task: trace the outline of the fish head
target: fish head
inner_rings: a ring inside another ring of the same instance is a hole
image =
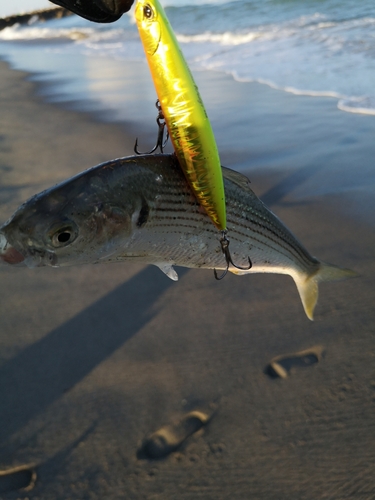
[[[159,20],[158,8],[158,4],[157,0],[138,0],[135,9],[135,16],[138,28],[146,53],[152,55],[155,53],[159,46],[161,38],[161,28]]]
[[[136,205],[141,203],[140,199],[133,196],[121,203],[122,197],[117,204],[115,197],[109,195],[106,186],[94,177],[89,182],[83,177],[68,181],[59,186],[38,194],[22,205],[6,223],[0,227],[0,261],[14,265],[26,265],[31,268],[45,266],[57,267],[87,263],[103,262],[118,252],[131,235],[134,222],[132,216],[137,210]]]

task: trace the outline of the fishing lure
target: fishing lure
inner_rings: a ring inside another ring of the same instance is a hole
[[[226,230],[226,211],[224,187],[220,160],[214,135],[197,87],[182,53],[172,28],[163,9],[158,0],[138,0],[135,10],[136,21],[160,104],[162,112],[176,155],[188,181],[198,201],[204,208],[214,224],[220,230]]]
[[[230,265],[245,270],[234,264],[230,254],[226,226],[226,209],[224,185],[219,155],[213,131],[196,84],[182,53],[172,28],[164,11],[158,0],[138,0],[135,9],[136,21],[158,97],[159,114],[157,120],[159,127],[158,141],[152,152],[159,146],[163,149],[163,128],[166,124],[179,163],[197,199],[221,234],[220,243],[228,267],[221,276],[215,275],[216,279],[222,279],[226,274]],[[251,268],[251,262],[248,258],[249,264],[246,270]]]

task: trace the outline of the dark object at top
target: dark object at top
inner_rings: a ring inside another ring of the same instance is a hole
[[[110,23],[119,19],[122,14],[130,10],[134,0],[49,0],[54,3],[63,7],[88,20],[100,23]]]

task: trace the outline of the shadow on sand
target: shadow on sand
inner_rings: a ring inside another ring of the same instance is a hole
[[[107,295],[23,351],[0,367],[0,441],[3,447],[11,436],[68,390],[80,381],[98,365],[138,332],[156,313],[154,305],[157,300],[173,283],[151,265]],[[181,269],[180,276],[185,272]]]

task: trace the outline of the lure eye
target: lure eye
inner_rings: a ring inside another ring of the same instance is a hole
[[[72,243],[76,238],[78,234],[76,229],[71,225],[67,226],[61,227],[57,230],[51,233],[51,242],[52,246],[56,248],[60,248],[68,245]]]
[[[153,11],[151,7],[147,4],[146,4],[143,9],[143,13],[145,18],[148,19],[152,19],[153,17]]]

